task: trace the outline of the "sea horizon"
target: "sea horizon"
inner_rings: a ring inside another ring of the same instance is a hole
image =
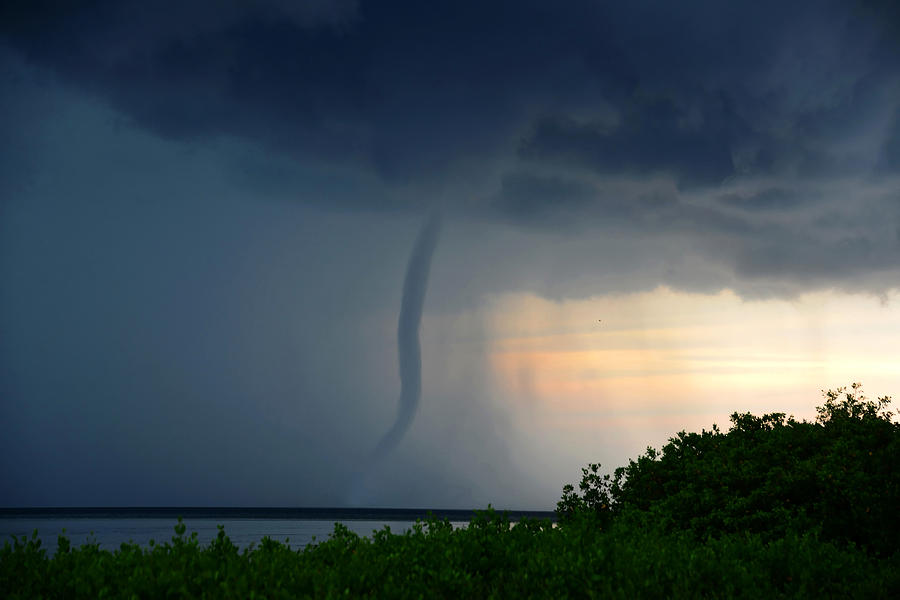
[[[87,543],[98,543],[102,549],[113,551],[124,543],[135,543],[146,548],[172,539],[177,519],[182,518],[188,537],[196,531],[198,543],[205,546],[215,540],[220,524],[238,549],[248,548],[267,537],[285,543],[294,550],[328,538],[338,522],[357,534],[366,537],[387,526],[397,534],[412,529],[416,522],[431,516],[449,521],[454,528],[467,526],[478,509],[392,508],[384,507],[200,507],[196,506],[110,507],[70,507],[0,507],[0,547],[16,538],[29,537],[36,530],[44,548],[55,555],[58,535],[66,536],[76,548]],[[514,522],[527,518],[557,520],[553,511],[498,510]]]
[[[41,506],[37,507],[0,507],[0,518],[128,518],[132,519],[147,518],[240,519],[325,520],[329,519],[344,520],[414,521],[432,516],[453,521],[469,520],[479,511],[485,511],[488,507],[465,509],[422,507],[351,507],[221,506]],[[556,513],[551,510],[527,510],[492,507],[497,513],[505,513],[512,522],[524,518],[556,520]]]

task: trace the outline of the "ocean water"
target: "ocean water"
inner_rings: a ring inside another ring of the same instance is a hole
[[[148,548],[152,539],[159,544],[170,542],[175,533],[176,518],[0,518],[0,547],[6,542],[12,543],[11,535],[30,537],[36,528],[43,547],[53,554],[57,546],[57,536],[64,532],[74,547],[94,541],[99,542],[101,549],[113,551],[126,542],[134,542]],[[206,519],[184,518],[186,538],[195,530],[201,546],[207,545],[218,536],[218,525],[224,525],[225,532],[234,544],[243,550],[253,543],[258,544],[265,535],[279,542],[287,542],[292,549],[297,550],[315,541],[325,541],[334,529],[334,521],[305,519],[300,520],[268,519]],[[414,525],[414,521],[345,520],[340,522],[361,536],[370,536],[375,531],[387,526],[395,533],[406,531]],[[468,522],[452,522],[455,527],[464,526]]]
[[[397,509],[211,509],[193,508],[129,509],[0,509],[0,547],[12,541],[11,536],[31,538],[32,532],[36,530],[44,548],[52,555],[57,550],[57,537],[63,533],[75,547],[88,543],[99,543],[101,549],[114,551],[124,543],[134,542],[149,549],[151,540],[158,544],[171,542],[178,515],[183,516],[186,538],[194,531],[201,546],[206,546],[218,536],[218,525],[222,525],[231,541],[242,550],[260,542],[265,537],[287,544],[296,551],[311,543],[325,541],[333,531],[335,522],[339,522],[361,536],[371,536],[373,532],[388,526],[393,533],[401,533],[412,528],[418,518],[424,518],[428,511]],[[473,511],[434,511],[435,516],[448,519],[454,527],[465,527]],[[512,521],[523,517],[552,518],[552,513],[536,511],[509,513]]]

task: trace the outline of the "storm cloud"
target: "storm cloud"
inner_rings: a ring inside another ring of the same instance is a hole
[[[639,215],[624,221],[617,216],[646,209],[643,199],[668,183],[680,206],[675,221],[696,223],[692,233],[728,234],[734,227],[728,208],[750,210],[779,203],[768,189],[792,189],[788,203],[803,198],[798,219],[773,223],[790,237],[774,244],[808,259],[788,261],[767,272],[774,280],[821,268],[840,248],[808,253],[791,243],[790,230],[809,227],[834,203],[882,206],[893,213],[894,196],[872,193],[897,177],[897,117],[900,106],[900,42],[890,2],[692,3],[641,2],[625,5],[575,1],[554,9],[541,2],[392,2],[228,3],[214,9],[200,0],[156,4],[98,1],[65,4],[35,2],[5,7],[0,30],[7,45],[31,64],[48,69],[69,85],[104,101],[136,127],[182,143],[236,139],[255,149],[228,166],[248,188],[270,196],[296,196],[297,181],[318,181],[315,194],[302,194],[303,200],[334,208],[389,212],[428,211],[437,203],[449,215],[557,229],[586,226],[628,228],[636,235],[653,234],[655,219]],[[841,199],[814,193],[827,180],[861,192]],[[740,274],[745,262],[734,257],[754,248],[737,236],[728,266]],[[854,210],[856,227],[876,226]],[[890,244],[879,251],[895,257],[897,249]]]

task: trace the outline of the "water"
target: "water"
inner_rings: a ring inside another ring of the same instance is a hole
[[[218,525],[223,525],[230,540],[242,550],[268,536],[297,550],[313,542],[325,541],[333,531],[335,522],[340,522],[352,531],[362,536],[371,536],[373,532],[389,526],[393,533],[401,533],[412,528],[417,518],[423,518],[428,511],[395,509],[174,509],[0,509],[0,548],[7,542],[12,543],[11,535],[29,537],[36,528],[43,547],[52,555],[57,549],[57,536],[64,533],[74,547],[96,542],[105,550],[114,551],[124,543],[134,542],[148,549],[152,540],[159,544],[171,541],[178,515],[184,515],[185,537],[196,531],[200,546],[206,546],[218,536]],[[467,525],[472,511],[433,511],[440,518],[447,518],[455,528]],[[511,521],[526,516],[550,518],[553,514],[532,511],[511,513]]]
[[[147,548],[151,539],[159,544],[172,541],[176,519],[150,518],[125,519],[121,518],[0,518],[0,547],[7,541],[12,542],[10,535],[31,537],[32,532],[37,529],[42,546],[52,553],[56,550],[58,536],[65,530],[65,535],[75,547],[91,541],[99,542],[101,549],[113,551],[123,543],[134,542]],[[186,537],[196,530],[201,546],[207,545],[217,537],[219,524],[224,525],[225,532],[235,545],[243,549],[267,536],[279,542],[289,541],[288,545],[295,550],[302,548],[314,541],[325,541],[334,529],[334,521],[322,520],[240,519],[189,519],[184,519]],[[342,523],[359,535],[368,536],[387,525],[393,533],[400,533],[411,528],[415,521],[347,520]],[[452,522],[455,527],[466,526],[467,522]]]

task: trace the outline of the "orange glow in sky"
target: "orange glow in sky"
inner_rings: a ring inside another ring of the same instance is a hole
[[[698,431],[715,423],[727,431],[731,412],[783,412],[812,420],[822,399],[819,391],[861,381],[869,398],[900,392],[900,306],[894,297],[884,299],[833,292],[812,293],[794,300],[744,301],[728,290],[712,295],[683,293],[660,287],[650,292],[557,302],[530,295],[505,295],[493,299],[487,318],[491,342],[489,358],[495,396],[507,403],[524,428],[536,437],[554,437],[558,446],[583,435],[582,445],[601,432],[629,439],[640,450],[683,429]]]

